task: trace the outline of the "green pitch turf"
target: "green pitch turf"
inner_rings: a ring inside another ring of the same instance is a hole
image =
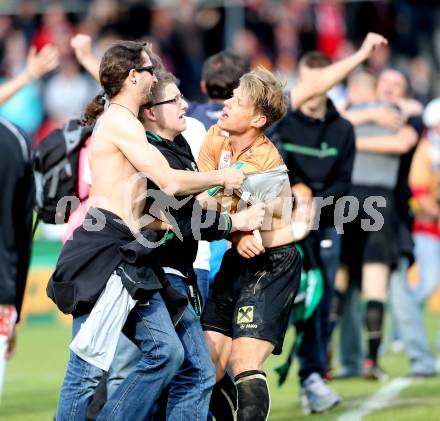
[[[47,324],[27,324],[19,330],[17,355],[8,365],[3,399],[0,405],[0,421],[49,421],[53,419],[56,402],[68,355],[68,347],[70,334],[68,328]],[[367,416],[365,420],[377,421],[440,420],[440,376],[432,379],[418,380],[412,382],[410,386],[401,392],[399,396],[388,403],[388,407]],[[271,421],[292,421],[305,419],[300,410],[297,380],[297,363],[292,369],[285,385],[279,389],[276,384],[276,379],[273,369],[284,361],[284,356],[269,358],[266,367],[270,384],[272,402]],[[336,420],[343,414],[360,406],[368,398],[382,387],[384,383],[367,382],[357,379],[331,382],[331,387],[344,398],[343,403],[326,414],[310,416],[311,421]],[[403,375],[407,372],[408,364],[404,354],[385,353],[382,359],[382,364],[392,379]],[[430,331],[434,337],[436,323],[434,317],[429,317]],[[286,341],[285,351],[290,346],[292,339],[291,333]]]

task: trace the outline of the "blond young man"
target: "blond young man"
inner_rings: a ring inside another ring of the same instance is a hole
[[[269,411],[269,395],[266,378],[261,365],[271,353],[280,354],[291,308],[298,289],[300,270],[300,258],[293,244],[293,236],[289,218],[282,218],[283,205],[287,207],[289,216],[291,208],[291,194],[287,178],[277,200],[268,204],[263,226],[268,228],[261,231],[262,244],[245,241],[238,235],[234,242],[238,245],[226,252],[206,304],[202,319],[202,323],[209,349],[217,370],[217,381],[224,377],[227,366],[231,366],[236,382],[238,397],[237,419],[266,419]],[[285,115],[287,107],[281,84],[269,71],[261,68],[244,75],[232,98],[225,101],[225,106],[217,124],[209,130],[201,149],[198,164],[201,172],[232,166],[238,161],[243,161],[246,174],[275,169],[283,165],[282,159],[275,147],[263,133],[264,129]],[[227,204],[234,212],[240,199],[235,194]],[[215,199],[225,206],[225,196],[221,194]],[[264,254],[256,255],[265,250]]]
[[[202,324],[211,354],[217,370],[218,386],[225,378],[226,368],[230,366],[235,377],[237,396],[236,420],[267,420],[270,407],[268,385],[261,365],[271,353],[280,353],[291,308],[298,288],[300,261],[292,243],[293,235],[289,218],[282,218],[282,211],[291,200],[290,186],[286,180],[286,184],[275,201],[267,206],[266,218],[263,224],[262,243],[257,242],[253,235],[238,235],[234,242],[235,246],[225,254],[220,270],[215,279],[202,318]],[[246,173],[258,172],[276,168],[284,163],[272,143],[264,136],[263,131],[286,114],[287,108],[282,92],[282,86],[271,73],[263,69],[258,69],[243,76],[232,98],[225,101],[225,106],[217,124],[209,130],[200,153],[198,164],[201,171],[231,166],[239,160],[245,163],[243,168]],[[326,68],[315,71],[291,93],[292,108],[296,108],[313,96],[322,94],[348,75],[356,66],[369,57],[376,48],[388,41],[378,34],[369,34],[359,50],[351,56]],[[235,405],[231,394],[229,415],[222,413],[222,419],[230,419]],[[236,196],[227,206],[234,208],[239,200]],[[220,195],[218,202],[225,204],[224,198]]]

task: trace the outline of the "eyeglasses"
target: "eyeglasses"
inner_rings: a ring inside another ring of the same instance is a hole
[[[184,100],[184,95],[182,94],[178,94],[177,96],[172,99],[162,101],[152,104],[152,106],[156,106],[166,104],[175,104],[180,105]]]
[[[149,72],[151,76],[154,76],[154,66],[150,65],[152,66],[147,66],[134,68],[135,71],[140,72]]]

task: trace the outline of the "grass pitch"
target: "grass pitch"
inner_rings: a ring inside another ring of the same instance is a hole
[[[3,399],[0,405],[0,421],[48,421],[53,419],[56,403],[68,356],[68,346],[70,338],[70,329],[52,324],[29,324],[21,327],[18,333],[18,345],[17,354],[8,365]],[[385,421],[440,420],[440,376],[431,379],[415,380],[394,399],[386,403],[386,407],[372,413],[363,419],[370,421]],[[297,363],[292,369],[285,385],[279,389],[276,384],[276,377],[273,369],[284,361],[284,356],[270,357],[266,365],[271,391],[271,421],[287,421],[302,420],[306,417],[301,413],[297,377]],[[331,387],[343,397],[343,402],[328,413],[310,416],[312,421],[336,420],[347,412],[360,407],[367,399],[387,383],[368,382],[358,379],[332,381]],[[404,375],[408,369],[407,357],[403,354],[385,353],[382,358],[382,365],[390,375],[390,380]],[[430,315],[428,327],[434,337],[436,324],[434,317]],[[285,350],[289,349],[292,339],[291,333],[286,340]]]

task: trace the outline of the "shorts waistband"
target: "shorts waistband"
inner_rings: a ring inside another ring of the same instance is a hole
[[[295,247],[295,243],[293,242],[287,244],[273,247],[266,248],[266,253],[273,253],[293,248]]]

